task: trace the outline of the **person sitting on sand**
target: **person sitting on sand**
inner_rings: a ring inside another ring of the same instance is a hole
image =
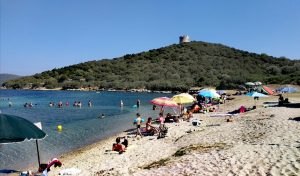
[[[282,94],[280,94],[278,100],[278,105],[281,106],[282,106],[284,101],[284,96],[283,98]]]
[[[116,143],[114,143],[112,147],[112,151],[116,151],[120,153],[118,154],[122,154],[124,151],[125,153],[125,151],[128,146],[128,139],[127,141],[126,137],[117,137],[116,139]],[[121,144],[121,140],[123,138],[124,140]]]
[[[209,112],[216,112],[216,111],[215,107],[213,107],[209,109]]]
[[[163,113],[159,113],[158,121],[160,125],[160,126],[164,124],[165,120],[164,116],[163,118]]]
[[[149,117],[146,123],[146,130],[147,134],[152,135],[153,135],[157,133],[158,133],[158,131],[156,127],[152,126],[152,119],[153,118]]]
[[[192,110],[193,113],[198,113],[200,110],[201,109],[199,105],[197,104],[196,103]]]
[[[184,120],[189,122],[190,118],[194,117],[193,116],[193,115],[192,111],[188,110],[187,111],[185,114],[184,112],[183,119]]]

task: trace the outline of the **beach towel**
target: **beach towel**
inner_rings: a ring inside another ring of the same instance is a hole
[[[80,169],[72,168],[66,168],[68,169],[61,170],[59,173],[59,175],[74,175],[79,173],[82,171]]]
[[[210,115],[210,117],[220,117],[233,116],[237,116],[237,114],[212,114],[214,115]]]

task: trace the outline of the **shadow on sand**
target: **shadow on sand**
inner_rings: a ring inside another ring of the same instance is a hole
[[[269,105],[271,107],[280,107],[295,108],[300,108],[300,103],[284,103],[279,106],[278,103],[279,102],[265,102],[262,104]]]
[[[14,170],[6,169],[0,169],[0,174],[9,174],[16,173],[20,173],[21,171]]]
[[[300,117],[297,117],[293,118],[289,118],[289,120],[299,121],[298,122],[300,121]]]

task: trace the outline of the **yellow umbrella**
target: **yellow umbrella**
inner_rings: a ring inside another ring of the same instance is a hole
[[[177,95],[176,95],[172,97],[172,100],[179,104],[183,104],[192,103],[195,101],[195,98],[191,95],[187,93],[182,93]]]

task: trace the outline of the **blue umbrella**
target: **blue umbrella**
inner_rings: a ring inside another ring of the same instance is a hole
[[[255,97],[269,97],[266,95],[261,93],[255,92],[250,92],[246,94],[246,96]]]
[[[269,97],[266,95],[261,93],[255,92],[250,92],[245,95],[247,96],[254,97],[254,100],[257,100],[256,99],[256,97]],[[255,101],[255,107],[256,105],[256,101]]]
[[[210,90],[201,90],[199,93],[199,95],[204,97],[211,98],[218,98],[221,96],[214,91]]]
[[[293,87],[282,87],[284,88],[279,88],[278,91],[284,93],[290,93],[297,92],[297,89]]]

